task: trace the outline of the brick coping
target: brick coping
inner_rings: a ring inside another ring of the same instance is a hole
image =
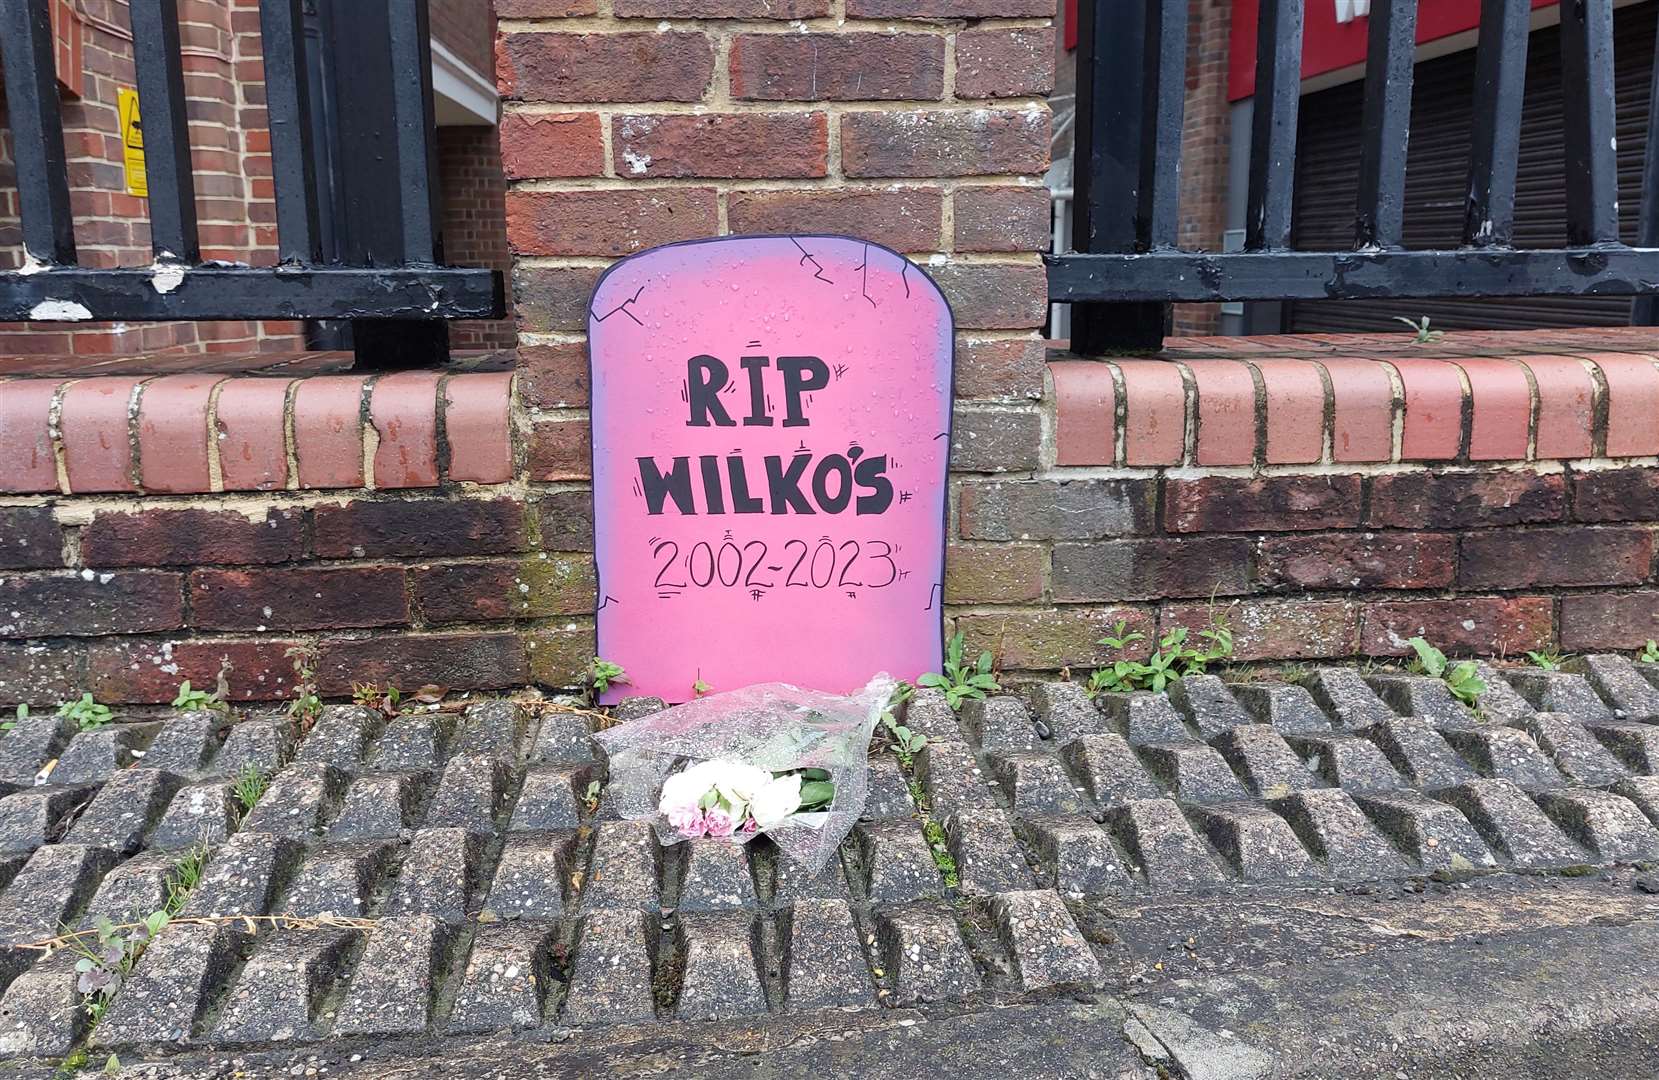
[[[1649,328],[1595,328],[1569,331],[1455,332],[1435,343],[1413,344],[1409,335],[1279,335],[1263,337],[1174,339],[1159,356],[1084,360],[1059,350],[1051,352],[1057,466],[1243,466],[1363,463],[1531,461],[1645,457],[1659,453],[1659,332]]]

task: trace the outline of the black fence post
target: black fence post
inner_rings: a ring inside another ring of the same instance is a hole
[[[1149,18],[1157,13],[1162,2],[1178,4],[1184,14],[1187,0],[1085,0],[1079,5],[1073,247],[1079,253],[1134,252],[1141,240],[1136,213],[1141,206],[1142,158],[1147,141],[1143,134],[1150,121],[1144,109],[1147,90],[1146,52]],[[1171,306],[1159,303],[1073,303],[1071,350],[1084,355],[1159,349],[1170,324]]]

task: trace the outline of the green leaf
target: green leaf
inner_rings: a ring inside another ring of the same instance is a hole
[[[948,688],[949,684],[943,676],[937,673],[928,673],[920,676],[917,680],[918,685],[925,687],[938,688]]]
[[[809,781],[801,784],[801,803],[803,807],[820,805],[832,801],[835,793],[835,785],[828,781]]]
[[[806,768],[799,770],[804,781],[828,781],[831,775],[828,770],[817,768]]]
[[[1423,671],[1430,676],[1439,677],[1446,672],[1447,661],[1444,653],[1430,644],[1422,636],[1415,636],[1406,641],[1417,654],[1418,663]]]

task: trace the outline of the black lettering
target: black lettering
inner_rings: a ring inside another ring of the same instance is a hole
[[[811,515],[816,512],[800,492],[799,483],[811,458],[809,454],[794,454],[787,470],[782,467],[782,457],[778,455],[767,455],[764,460],[770,494],[771,514],[780,515],[789,513],[791,507],[796,514]]]
[[[704,496],[708,514],[718,515],[725,513],[723,489],[720,476],[719,457],[714,455],[701,455],[699,461],[704,489]]]
[[[736,426],[717,396],[728,382],[728,370],[722,361],[709,355],[699,355],[688,360],[688,399],[690,418],[687,426],[710,426],[710,416],[716,426]]]
[[[835,515],[845,509],[852,497],[853,477],[853,465],[842,455],[829,455],[821,460],[814,471],[812,486],[820,511]],[[829,478],[837,473],[840,477],[835,494],[829,493]]]
[[[640,471],[640,479],[650,515],[662,514],[665,497],[671,498],[681,514],[690,516],[695,514],[689,456],[673,457],[673,465],[666,476],[660,471],[653,457],[644,456],[637,458]]]
[[[857,484],[869,490],[867,494],[860,494],[856,500],[856,515],[873,515],[882,513],[891,505],[893,498],[893,486],[885,475],[887,455],[878,455],[863,459],[857,463],[854,473],[854,478]]]
[[[744,460],[740,455],[727,456],[727,469],[732,498],[733,512],[737,514],[754,514],[765,513],[765,504],[762,499],[750,496],[747,481]]]
[[[743,419],[744,426],[773,426],[774,420],[767,410],[765,388],[761,372],[771,364],[769,358],[762,356],[747,356],[740,359],[741,366],[749,373],[751,402],[750,414]]]
[[[786,416],[783,422],[784,427],[805,426],[809,423],[802,411],[802,398],[804,394],[828,387],[830,376],[829,367],[819,358],[810,356],[778,357],[778,367],[783,376],[784,391],[786,400]]]

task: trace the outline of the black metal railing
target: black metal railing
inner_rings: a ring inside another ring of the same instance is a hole
[[[327,186],[360,192],[346,203],[351,238],[325,252],[320,231],[315,121],[310,92],[312,65],[332,58],[311,56],[303,0],[261,0],[260,11],[280,264],[263,268],[201,261],[176,0],[130,0],[135,69],[142,115],[153,267],[101,269],[78,266],[48,0],[0,0],[0,50],[15,160],[25,266],[0,275],[0,320],[350,320],[359,367],[408,367],[447,359],[447,319],[500,319],[505,309],[500,271],[441,266],[427,0],[356,0],[324,6],[330,20],[321,47],[339,54],[329,76],[343,130]]]
[[[1476,86],[1465,221],[1461,246],[1442,250],[1405,250],[1401,242],[1418,0],[1371,0],[1354,247],[1338,251],[1293,250],[1290,245],[1302,55],[1303,0],[1260,0],[1244,251],[1218,253],[1177,250],[1177,190],[1184,103],[1189,0],[1084,0],[1080,7],[1072,253],[1047,257],[1050,299],[1072,304],[1072,346],[1083,354],[1158,347],[1167,329],[1171,302],[1574,295],[1634,296],[1633,322],[1659,323],[1659,137],[1648,138],[1637,247],[1619,242],[1614,124],[1613,0],[1563,0],[1561,7],[1568,247],[1556,249],[1516,249],[1512,240],[1531,0],[1483,0],[1476,60]],[[1658,77],[1649,109],[1650,136],[1659,117]]]

